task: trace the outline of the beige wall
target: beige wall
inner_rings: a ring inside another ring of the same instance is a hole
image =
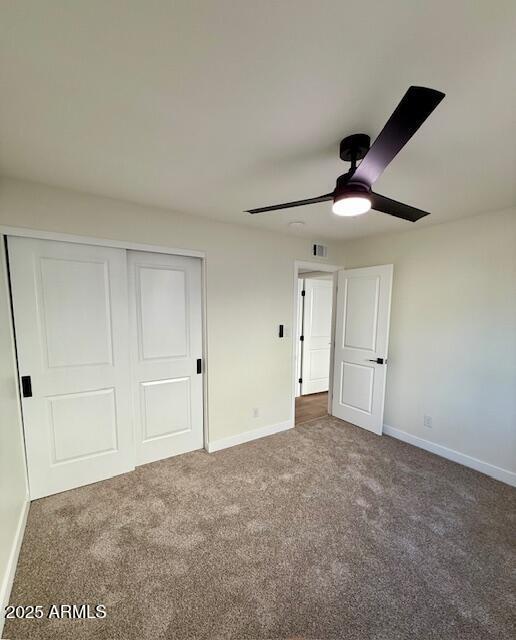
[[[210,440],[212,441],[291,420],[292,386],[292,339],[290,330],[284,339],[278,339],[278,326],[281,322],[292,329],[294,273],[294,260],[312,260],[310,240],[251,229],[242,225],[232,225],[157,209],[45,187],[34,184],[3,179],[0,183],[0,224],[160,245],[206,251],[207,279],[208,397]],[[338,247],[330,245],[328,263],[335,260]],[[253,418],[254,407],[259,408],[259,417]]]
[[[9,579],[13,577],[13,573],[20,521],[23,516],[27,499],[27,491],[23,439],[20,419],[12,334],[5,265],[3,236],[0,235],[0,605],[2,609],[0,615],[0,636],[3,619],[3,613],[10,586]]]
[[[394,273],[388,373],[384,424],[507,470],[516,471],[516,210],[475,217],[398,234],[351,241],[343,245],[341,257],[348,268],[394,263]],[[433,429],[423,427],[423,414],[432,415]]]

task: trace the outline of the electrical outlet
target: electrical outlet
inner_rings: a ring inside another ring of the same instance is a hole
[[[255,418],[259,417],[259,409],[257,408],[253,408],[253,417]]]
[[[430,428],[431,429],[433,425],[432,424],[432,417],[428,415],[424,415],[424,418],[423,423],[426,428]]]

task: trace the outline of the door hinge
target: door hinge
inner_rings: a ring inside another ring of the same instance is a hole
[[[23,376],[21,377],[22,389],[22,394],[24,398],[32,397],[32,393],[31,378],[30,376]]]
[[[200,359],[197,359],[197,374],[201,374],[202,372],[202,359],[198,358]]]
[[[300,337],[300,341],[304,341],[304,337],[302,334]]]
[[[300,383],[298,384],[302,384],[303,381],[302,378],[299,378],[298,382]]]
[[[301,291],[301,296],[305,297],[304,296],[306,295],[306,291],[304,290]]]

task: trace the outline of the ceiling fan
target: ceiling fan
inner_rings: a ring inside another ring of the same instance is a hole
[[[443,99],[446,94],[430,88],[411,86],[407,91],[373,144],[370,146],[370,137],[365,134],[354,134],[343,139],[340,144],[340,158],[344,161],[352,163],[349,171],[338,177],[334,191],[317,197],[248,210],[247,213],[253,214],[318,203],[333,200],[333,213],[342,216],[354,216],[363,214],[372,209],[409,221],[415,222],[429,213],[424,211],[388,198],[372,191],[372,186],[397,154],[401,150]]]

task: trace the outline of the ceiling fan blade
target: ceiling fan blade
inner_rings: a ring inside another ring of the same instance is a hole
[[[318,197],[286,203],[274,205],[248,210],[245,212],[252,214],[260,213],[264,212],[284,209],[313,204],[328,201],[333,199],[333,192]]]
[[[421,218],[429,215],[429,212],[424,211],[397,201],[391,199],[376,193],[372,192],[370,193],[371,201],[371,205],[374,210],[388,214],[408,221],[415,222]]]
[[[351,181],[363,183],[370,187],[374,183],[397,154],[406,144],[434,110],[446,95],[442,92],[432,89],[423,87],[411,86],[407,91],[380,133],[368,151],[353,175]]]

